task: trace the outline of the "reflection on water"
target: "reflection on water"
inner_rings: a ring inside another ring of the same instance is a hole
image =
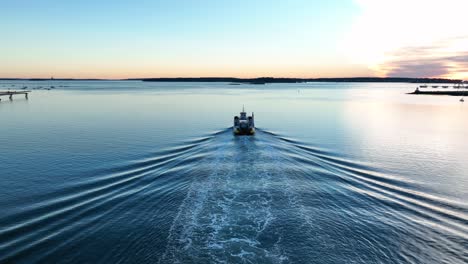
[[[344,259],[351,263],[464,263],[468,261],[468,218],[466,166],[467,144],[463,139],[468,130],[464,117],[468,110],[452,97],[420,97],[403,95],[408,89],[406,84],[299,84],[231,87],[226,84],[193,84],[121,82],[61,82],[54,85],[59,89],[49,91],[35,90],[27,101],[0,102],[0,138],[2,171],[0,201],[0,262],[29,263],[35,262],[166,263],[341,263]],[[242,105],[255,112],[259,132],[253,137],[234,137],[229,126]]]

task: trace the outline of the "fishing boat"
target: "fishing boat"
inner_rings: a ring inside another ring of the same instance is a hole
[[[234,118],[234,122],[233,131],[234,135],[253,135],[255,134],[254,115],[253,111],[251,116],[247,116],[243,106],[242,112],[240,112],[240,116],[235,116]]]
[[[418,87],[423,88],[427,88],[429,86],[425,85],[421,85]]]

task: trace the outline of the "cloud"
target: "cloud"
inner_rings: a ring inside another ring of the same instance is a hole
[[[416,61],[418,62],[410,61],[400,61],[395,64],[397,65],[385,66],[388,70],[386,75],[389,77],[443,77],[449,75],[450,71],[450,67],[443,62],[445,61],[435,60],[433,61]]]
[[[461,38],[453,38],[438,42],[432,46],[410,47],[401,48],[394,52],[387,54],[385,61],[378,65],[379,70],[387,76],[394,77],[432,77],[455,78],[463,79],[468,77],[468,51],[459,50],[453,47],[458,46],[459,42],[468,42],[468,36]]]
[[[377,76],[439,77],[468,78],[468,73],[466,65],[466,56],[468,52],[468,27],[464,26],[466,22],[466,11],[468,7],[468,1],[461,0],[354,0],[360,9],[360,14],[355,18],[348,35],[343,43],[349,59],[353,62],[365,65],[374,71]]]

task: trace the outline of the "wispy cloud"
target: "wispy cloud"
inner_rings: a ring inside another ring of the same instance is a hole
[[[387,55],[385,61],[378,65],[378,69],[387,76],[393,77],[397,76],[414,77],[425,77],[464,78],[468,78],[468,45],[465,50],[460,50],[456,48],[459,44],[468,42],[468,36],[461,38],[454,38],[442,41],[431,46],[407,47],[398,49],[398,50]]]

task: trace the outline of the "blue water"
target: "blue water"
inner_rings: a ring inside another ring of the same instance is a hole
[[[468,247],[468,106],[455,97],[417,96],[404,94],[415,89],[413,84],[324,83],[253,85],[234,86],[221,83],[146,83],[134,81],[60,81],[48,82],[0,81],[0,90],[17,89],[26,86],[33,90],[28,100],[18,95],[11,101],[3,96],[0,108],[0,263],[468,263]],[[258,130],[254,137],[234,137],[231,132],[232,119],[245,104],[247,111],[254,111]],[[37,88],[54,86],[51,91]]]

